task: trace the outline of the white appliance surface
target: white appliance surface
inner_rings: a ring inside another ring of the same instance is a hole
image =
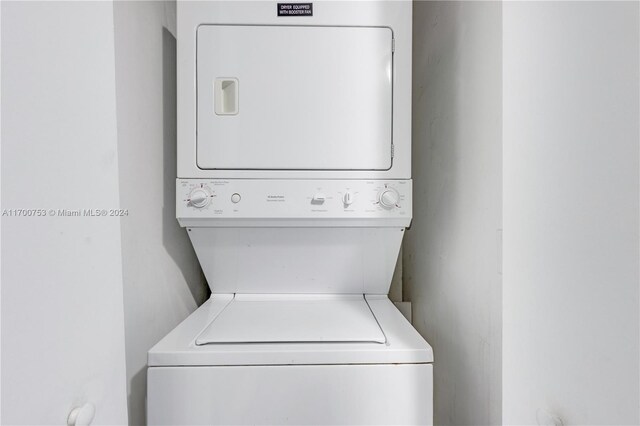
[[[261,1],[201,1],[197,2],[177,2],[177,26],[178,178],[305,179],[411,179],[411,78],[412,34],[411,1],[321,1],[313,3],[313,16],[277,16],[277,2]]]
[[[157,344],[149,351],[148,362],[149,367],[186,366],[235,366],[260,365],[372,364],[433,363],[432,349],[390,301],[386,296],[365,295],[366,301],[386,340],[384,344],[370,342],[272,343],[225,343],[197,345],[196,340],[234,298],[234,294],[213,294],[211,298]],[[307,330],[308,340],[313,340],[317,335],[316,331]],[[333,327],[348,327],[348,324],[334,324]]]
[[[228,343],[269,343],[306,342],[310,343],[329,342],[367,342],[383,344],[386,340],[363,295],[309,295],[237,294],[225,307],[213,321],[196,339],[196,345]]]
[[[277,2],[254,1],[204,2],[177,2],[178,144],[177,218],[188,233],[213,293],[211,297],[148,352],[148,424],[432,424],[433,411],[433,350],[386,297],[404,232],[411,220],[411,1],[316,1],[311,16],[279,16]]]
[[[431,364],[387,365],[297,365],[212,367],[153,367],[149,369],[148,424],[153,425],[392,425],[432,425],[433,411],[433,368]]]
[[[392,166],[392,32],[390,28],[379,27],[237,25],[200,25],[197,30],[197,165],[202,169],[257,170],[387,170]]]
[[[176,186],[177,216],[181,226],[214,227],[252,226],[285,227],[303,226],[308,227],[365,227],[369,226],[406,227],[410,225],[412,213],[412,180],[321,180],[231,179],[177,179]]]
[[[404,232],[404,228],[286,228],[280,227],[246,228],[199,227],[188,229],[188,233],[206,277],[213,293],[271,293],[376,294],[387,295],[391,282]]]

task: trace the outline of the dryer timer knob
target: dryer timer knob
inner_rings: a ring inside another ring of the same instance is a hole
[[[205,207],[210,203],[211,195],[207,189],[203,188],[197,188],[192,190],[189,196],[188,202],[192,206],[198,208],[203,208]]]
[[[382,191],[379,195],[379,203],[384,207],[390,209],[397,206],[397,204],[399,201],[399,195],[397,191],[389,188]]]

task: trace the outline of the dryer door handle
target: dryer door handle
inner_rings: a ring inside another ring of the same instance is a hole
[[[239,82],[237,78],[216,78],[214,82],[214,111],[216,115],[234,115],[238,114],[239,106]]]

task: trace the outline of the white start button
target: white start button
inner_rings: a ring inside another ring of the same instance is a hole
[[[241,198],[240,194],[236,193],[235,193],[231,195],[231,200],[233,203],[237,203],[240,202]]]

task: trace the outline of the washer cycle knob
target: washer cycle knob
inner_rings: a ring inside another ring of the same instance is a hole
[[[344,193],[343,198],[343,204],[346,206],[350,206],[354,201],[354,194],[348,191]]]
[[[393,189],[387,188],[380,193],[378,199],[380,204],[384,207],[390,209],[396,207],[399,200],[399,195],[397,191]]]
[[[192,206],[198,208],[202,208],[206,207],[209,203],[211,198],[211,194],[204,188],[197,188],[192,190],[189,196],[188,202]]]

